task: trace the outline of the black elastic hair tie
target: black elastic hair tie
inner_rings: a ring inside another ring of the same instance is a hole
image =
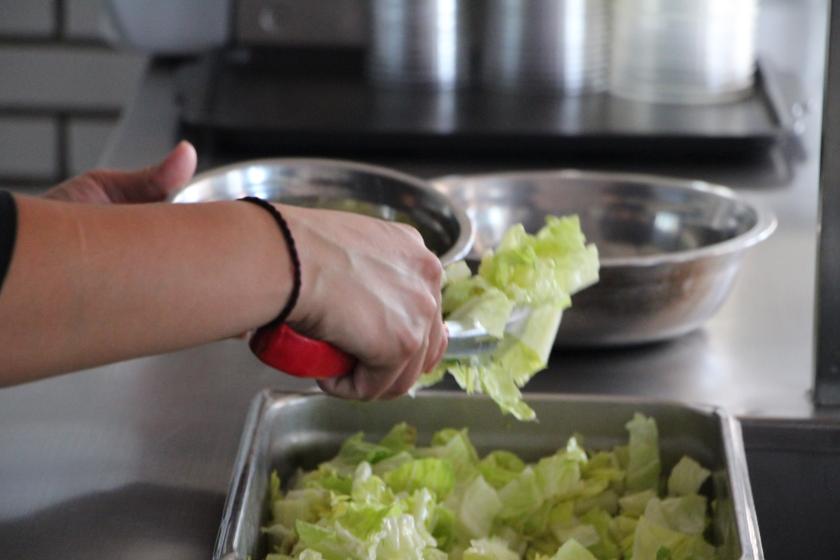
[[[265,326],[269,327],[277,326],[285,322],[293,309],[298,299],[301,286],[301,270],[299,257],[294,239],[286,221],[276,207],[265,200],[257,197],[249,196],[238,199],[241,201],[252,203],[266,210],[274,219],[282,233],[287,245],[293,267],[293,281],[292,290],[286,304],[275,319]]]

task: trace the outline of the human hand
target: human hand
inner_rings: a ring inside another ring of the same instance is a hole
[[[302,286],[298,302],[288,319],[290,325],[308,336],[327,341],[356,357],[358,361],[353,373],[337,378],[318,381],[323,390],[338,397],[358,399],[392,398],[403,394],[411,388],[420,374],[433,368],[443,355],[447,341],[440,308],[442,267],[438,259],[425,246],[418,231],[408,226],[347,213],[283,206],[281,210],[294,236],[301,262]]]
[[[303,283],[298,303],[288,320],[290,324],[304,334],[330,342],[358,358],[358,363],[352,374],[318,383],[326,392],[344,398],[369,399],[399,396],[412,387],[420,373],[430,370],[442,357],[446,347],[446,338],[441,318],[440,297],[441,266],[437,258],[426,249],[418,232],[410,227],[346,213],[283,206],[282,211],[292,229],[301,257]],[[195,171],[196,157],[194,148],[188,142],[180,142],[160,164],[135,172],[95,170],[69,180],[48,191],[44,197],[57,200],[98,204],[151,202],[164,200],[171,191],[189,181]]]
[[[195,148],[188,142],[182,141],[159,163],[141,170],[130,172],[102,169],[93,170],[63,182],[45,193],[45,198],[70,202],[108,204],[157,202],[165,199],[170,191],[182,186],[191,179],[195,171],[197,158]]]

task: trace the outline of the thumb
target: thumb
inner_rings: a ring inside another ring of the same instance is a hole
[[[91,172],[92,177],[101,187],[111,202],[116,203],[136,203],[160,201],[165,199],[171,191],[182,186],[191,179],[196,169],[197,155],[193,146],[188,141],[181,141],[160,163],[138,171],[130,172],[124,172],[108,170],[100,170]]]

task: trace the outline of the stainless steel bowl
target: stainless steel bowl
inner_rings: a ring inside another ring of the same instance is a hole
[[[385,168],[352,162],[323,159],[298,158],[294,159],[267,159],[247,161],[214,169],[196,176],[188,185],[170,195],[170,201],[178,203],[220,201],[252,196],[293,205],[350,211],[388,220],[410,224],[418,229],[430,249],[438,255],[445,265],[465,257],[473,241],[472,225],[464,211],[420,179]]]
[[[574,296],[572,309],[565,312],[556,343],[566,346],[626,345],[658,341],[681,335],[698,327],[715,313],[728,296],[745,250],[770,236],[777,223],[771,211],[747,202],[727,188],[702,182],[641,175],[561,171],[499,174],[442,178],[431,182],[441,192],[466,208],[476,228],[476,241],[468,258],[474,259],[495,246],[508,226],[521,222],[530,233],[540,228],[546,215],[579,214],[585,236],[598,246],[601,257],[600,283]]]

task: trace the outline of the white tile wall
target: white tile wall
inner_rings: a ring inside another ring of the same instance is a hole
[[[133,54],[118,53],[98,48],[51,46],[12,46],[4,48],[0,46],[0,107],[53,108],[63,108],[68,107],[91,110],[102,109],[119,109],[134,89],[143,63],[143,58]]]
[[[56,0],[0,0],[0,35],[15,37],[31,37],[48,36],[54,33],[54,9]]]
[[[21,184],[45,186],[95,166],[105,146],[117,116],[134,91],[145,61],[140,55],[113,51],[102,40],[98,22],[106,0],[0,0],[0,187],[6,188]],[[63,29],[55,29],[58,22],[63,22]]]
[[[56,121],[50,117],[0,117],[0,173],[14,179],[22,178],[36,180],[49,180],[57,174],[58,156],[57,152],[58,128]]]
[[[102,34],[99,27],[100,14],[105,4],[105,0],[64,0],[65,20],[65,24],[64,33],[66,37],[76,39],[102,39]]]

